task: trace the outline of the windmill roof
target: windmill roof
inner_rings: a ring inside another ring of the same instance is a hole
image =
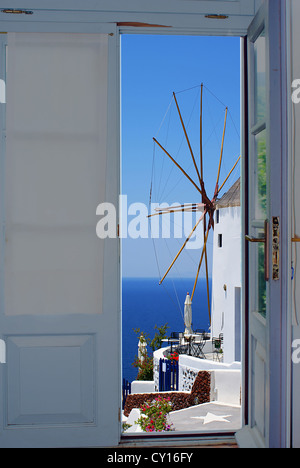
[[[222,198],[217,201],[217,209],[231,207],[241,206],[240,193],[240,177],[233,185],[222,197]]]

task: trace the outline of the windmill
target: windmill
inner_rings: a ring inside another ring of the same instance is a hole
[[[177,98],[176,93],[173,93],[173,97],[185,139],[187,143],[190,155],[197,177],[195,180],[190,176],[163,145],[155,138],[153,138],[154,144],[160,148],[165,156],[166,156],[197,191],[200,199],[198,203],[181,205],[170,208],[162,209],[156,209],[156,213],[148,217],[169,215],[172,213],[189,211],[190,212],[203,212],[164,275],[160,281],[160,285],[164,282],[180,256],[195,233],[197,229],[203,228],[204,242],[191,296],[191,301],[193,301],[201,269],[205,265],[207,295],[209,318],[211,323],[211,308],[209,286],[209,274],[207,250],[207,244],[210,231],[214,229],[214,216],[216,209],[218,199],[225,185],[240,161],[241,155],[237,160],[225,179],[221,184],[220,181],[221,169],[223,161],[225,137],[227,124],[228,112],[228,107],[226,107],[225,112],[224,122],[220,155],[219,154],[215,188],[210,198],[206,189],[204,169],[203,132],[203,91],[204,85],[201,83],[200,114],[200,162],[198,166],[188,133]]]

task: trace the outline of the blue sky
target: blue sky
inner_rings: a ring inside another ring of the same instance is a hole
[[[206,113],[204,118],[205,166],[205,180],[209,191],[213,191],[219,159],[219,149],[224,123],[225,106],[229,107],[222,173],[220,182],[224,179],[239,155],[240,105],[240,38],[214,37],[123,35],[122,41],[122,193],[127,195],[129,204],[138,202],[145,203],[148,207],[152,171],[154,146],[153,141],[154,136],[161,140],[174,155],[176,145],[179,146],[183,135],[178,116],[172,109],[160,129],[161,124],[170,103],[174,90],[177,94],[185,122],[190,122],[189,137],[198,140],[192,145],[196,155],[199,137],[198,133],[200,108],[198,104],[200,90],[198,86],[204,83],[204,109]],[[158,269],[152,240],[142,239],[135,240],[127,239],[123,241],[123,275],[129,277],[157,277]],[[189,182],[183,181],[178,184],[178,177],[182,177],[175,169],[169,179],[172,163],[155,149],[157,161],[155,169],[162,178],[163,184],[167,180],[170,185],[164,195],[170,194],[165,200],[152,200],[183,203],[199,202],[198,194]],[[181,261],[180,274],[188,276],[194,276],[194,267]],[[183,142],[182,155],[177,153],[183,166],[187,162],[183,159],[189,157]],[[173,248],[176,254],[176,246],[171,242],[160,249]],[[196,179],[190,166],[190,159],[185,169]],[[199,257],[199,251],[191,251],[190,256]],[[238,176],[237,170],[233,175],[232,184]],[[165,258],[165,265],[160,265],[163,271],[168,262]],[[179,246],[184,242],[177,242]]]

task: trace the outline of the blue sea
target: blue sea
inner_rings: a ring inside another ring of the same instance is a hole
[[[161,326],[169,323],[168,336],[173,332],[184,332],[184,304],[186,297],[188,291],[191,294],[193,287],[194,279],[167,279],[164,285],[160,286],[157,279],[143,278],[124,278],[122,285],[123,290],[122,295],[123,323],[123,377],[131,382],[137,378],[137,370],[132,365],[138,352],[138,336],[134,333],[133,329],[139,328],[153,339],[155,332],[154,325]],[[206,288],[206,279],[200,279],[196,291],[193,302],[193,330],[202,329],[209,332],[209,319]]]

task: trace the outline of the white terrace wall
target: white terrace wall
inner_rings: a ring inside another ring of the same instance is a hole
[[[208,371],[211,375],[211,401],[217,401],[231,405],[241,405],[241,364],[239,363],[226,364],[207,360],[203,360],[182,355],[179,360],[179,392],[191,392],[194,383],[197,376],[200,371]]]
[[[241,362],[235,362],[228,364],[205,360],[184,355],[179,356],[179,392],[191,392],[197,376],[200,371],[207,371],[211,373],[211,400],[229,404],[239,405],[241,401]],[[159,360],[165,358],[163,353],[167,350],[165,348],[159,350],[154,353],[154,380],[153,385],[155,392],[159,392]],[[132,393],[142,393],[142,387]]]

